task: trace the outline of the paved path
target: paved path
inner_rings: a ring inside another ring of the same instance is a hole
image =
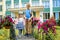
[[[21,38],[17,37],[17,40],[35,40],[35,38],[31,37],[22,36]]]

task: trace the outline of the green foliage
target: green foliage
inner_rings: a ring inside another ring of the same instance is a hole
[[[38,30],[35,28],[34,27],[33,35],[35,39],[38,39],[39,37]]]
[[[60,27],[60,20],[57,20],[57,23]]]
[[[45,38],[47,39],[45,40],[54,40],[54,36],[51,32],[51,34],[47,34]]]
[[[37,39],[39,38],[39,35],[38,34],[34,32],[34,38]]]

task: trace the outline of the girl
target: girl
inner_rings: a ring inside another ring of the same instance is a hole
[[[24,28],[25,24],[24,20],[25,21],[23,17],[24,17],[22,13],[19,14],[19,15],[17,27],[16,27],[19,31],[19,37],[23,36],[22,35],[22,31]]]

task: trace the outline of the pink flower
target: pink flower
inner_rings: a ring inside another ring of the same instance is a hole
[[[42,27],[42,23],[41,25],[39,21],[38,23],[38,30]]]
[[[45,26],[41,27],[43,28],[44,32],[48,32],[48,28]]]
[[[12,22],[13,22],[12,18],[9,18],[9,21]]]
[[[1,23],[3,24],[5,21],[3,19]]]

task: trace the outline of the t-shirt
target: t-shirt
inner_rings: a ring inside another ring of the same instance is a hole
[[[22,23],[23,21],[23,25],[25,25],[25,21],[24,18],[19,18],[18,22]]]
[[[28,10],[25,11],[25,15],[28,20],[31,16],[31,10],[26,9]]]
[[[23,18],[19,18],[18,22],[23,22],[25,20]]]

